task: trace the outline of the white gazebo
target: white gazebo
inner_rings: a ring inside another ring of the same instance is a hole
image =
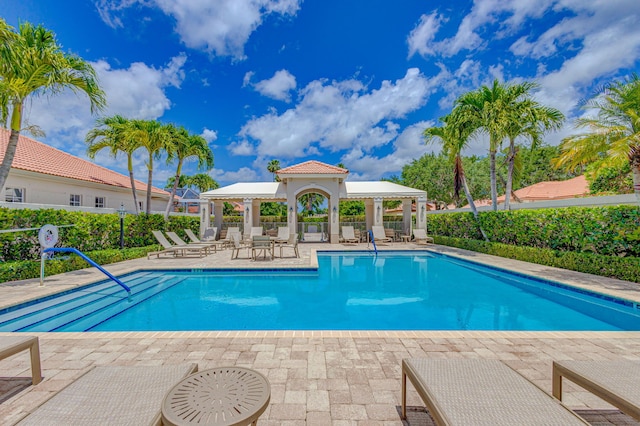
[[[201,209],[201,233],[210,226],[211,204],[213,204],[214,224],[220,230],[222,226],[223,208],[224,202],[240,201],[244,203],[244,228],[247,235],[251,226],[260,226],[260,203],[264,201],[269,202],[286,202],[289,232],[292,237],[297,233],[297,199],[302,195],[309,193],[320,193],[328,199],[328,231],[331,243],[339,243],[339,204],[341,200],[363,200],[365,204],[365,215],[367,228],[378,225],[383,226],[383,200],[402,200],[403,210],[403,230],[408,236],[411,232],[411,205],[414,200],[416,204],[416,228],[426,229],[426,206],[427,196],[426,192],[386,181],[347,182],[348,170],[316,161],[309,161],[281,169],[277,172],[280,182],[250,182],[234,184],[199,194],[200,198],[205,201]]]

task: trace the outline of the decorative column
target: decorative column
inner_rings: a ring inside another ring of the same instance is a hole
[[[244,239],[248,239],[250,235],[250,229],[253,225],[253,210],[252,205],[253,199],[243,199],[244,212],[244,216],[243,233]]]
[[[210,204],[209,200],[205,200],[205,202],[200,203],[200,238],[204,235],[206,228],[210,227]]]
[[[330,231],[329,242],[335,244],[339,243],[339,197],[331,197],[329,201],[329,233]]]
[[[416,215],[416,228],[420,229],[424,229],[426,232],[426,213],[427,209],[426,202],[426,197],[421,196],[417,200],[416,208],[417,206]]]
[[[252,205],[252,226],[257,227],[261,226],[260,225],[260,221],[261,217],[260,211],[261,201],[259,200],[253,200]]]
[[[365,200],[365,213],[366,231],[370,230],[371,228],[374,224],[374,205],[373,200],[369,199]]]
[[[295,195],[287,193],[287,220],[289,231],[290,241],[295,241],[297,238],[297,200]]]
[[[376,226],[383,226],[383,216],[384,212],[383,203],[383,199],[378,197],[374,198],[373,202],[374,218],[373,225]]]
[[[411,224],[412,226],[412,206],[411,199],[402,199],[403,221],[403,235],[411,235],[412,233]]]
[[[217,228],[216,239],[218,239],[223,225],[223,223],[224,201],[221,200],[213,204],[214,218],[214,226]]]

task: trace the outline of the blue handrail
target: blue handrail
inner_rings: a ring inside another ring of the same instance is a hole
[[[58,248],[55,247],[51,248],[47,248],[43,250],[43,254],[51,252],[59,252],[74,253],[82,258],[92,266],[95,267],[126,290],[129,296],[131,296],[131,289],[125,284],[120,280],[107,271],[98,264],[83,253],[78,250],[74,248]],[[41,279],[41,283],[44,276],[44,259],[42,264]]]
[[[370,240],[373,244],[375,253],[377,254],[377,249],[374,236],[372,230],[370,230],[368,231],[370,239]]]

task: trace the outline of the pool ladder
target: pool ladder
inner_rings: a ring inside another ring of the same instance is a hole
[[[59,252],[69,253],[73,253],[79,256],[92,266],[95,267],[103,273],[109,278],[115,282],[123,288],[127,292],[129,300],[131,296],[131,289],[125,284],[83,253],[78,250],[74,248],[58,248],[54,247],[44,249],[42,254],[41,263],[40,286],[44,286],[45,261],[47,256],[45,256],[46,253]]]
[[[369,238],[370,240],[373,244],[375,254],[377,255],[377,249],[374,236],[372,230],[370,230],[368,231],[369,235]]]

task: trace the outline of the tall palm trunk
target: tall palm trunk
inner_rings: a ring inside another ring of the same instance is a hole
[[[507,159],[508,165],[507,176],[505,188],[505,202],[504,209],[509,211],[510,203],[510,198],[512,190],[512,183],[514,166],[516,154],[515,143],[514,139],[510,137],[510,142],[509,151]]]
[[[480,223],[478,212],[471,194],[467,184],[466,178],[463,175],[461,178],[465,195],[470,206],[472,212],[478,224],[478,228],[485,241],[490,242],[487,236]]]
[[[17,148],[20,132],[19,130],[15,130],[12,128],[7,146],[4,155],[2,163],[0,166],[0,191],[2,191],[6,182]]]
[[[139,206],[137,198],[137,191],[136,191],[134,175],[132,160],[132,155],[128,153],[128,168],[133,199],[134,204],[135,214],[138,215],[139,213]]]
[[[151,197],[152,185],[153,163],[153,156],[149,154],[148,179],[147,187],[146,202],[146,208],[145,210],[147,214],[150,214],[151,210]]]
[[[166,207],[164,216],[165,220],[168,220],[169,216],[169,214],[173,206],[173,202],[179,183],[181,172],[182,160],[179,160],[177,167],[177,171],[175,176],[174,183],[170,196],[169,200]]]
[[[490,177],[491,193],[492,207],[493,211],[497,211],[497,188],[496,165],[496,149],[491,149],[490,152]]]

